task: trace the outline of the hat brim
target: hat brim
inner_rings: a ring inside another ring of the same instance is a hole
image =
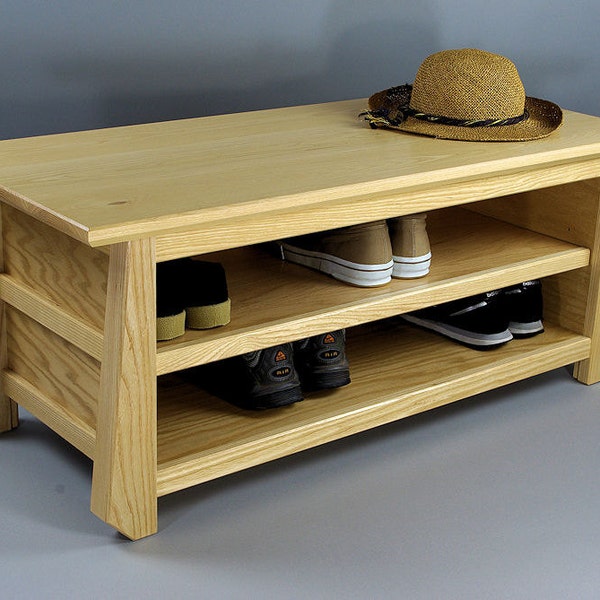
[[[503,126],[485,127],[467,127],[435,123],[422,120],[409,116],[398,125],[387,125],[384,127],[416,134],[443,139],[466,141],[527,141],[542,138],[548,136],[562,124],[562,112],[559,106],[549,101],[531,97],[525,97],[525,108],[528,113],[528,118],[516,124]],[[385,90],[372,95],[369,99],[369,110],[375,111],[383,109],[390,109],[389,102],[385,100],[389,90]]]

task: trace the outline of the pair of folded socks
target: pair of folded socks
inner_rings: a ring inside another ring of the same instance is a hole
[[[195,329],[208,329],[229,324],[231,302],[229,297],[225,271],[222,264],[188,258],[156,263],[157,310],[156,329],[157,341],[163,341],[173,339],[184,334],[186,328]]]

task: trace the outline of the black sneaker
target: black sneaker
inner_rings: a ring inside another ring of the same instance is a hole
[[[206,329],[226,325],[230,320],[230,302],[225,272],[223,267],[220,263],[196,260],[189,257],[175,260],[157,263],[156,268],[157,302],[157,342],[172,339],[185,334],[185,328],[198,329]]]
[[[531,280],[503,289],[507,314],[509,319],[509,328],[514,337],[524,338],[534,336],[544,331],[543,322],[543,306],[542,285],[540,280]]]
[[[404,319],[412,323],[431,330],[476,349],[484,349],[496,347],[510,341],[513,337],[508,327],[509,322],[504,305],[504,295],[500,289],[482,294],[445,303],[402,315]]]
[[[303,388],[311,391],[341,387],[350,383],[350,377],[349,366],[345,351],[345,330],[339,330],[310,337],[294,343],[294,362],[299,373]]]
[[[191,369],[187,373],[187,378],[211,393],[241,408],[252,410],[261,410],[289,405],[303,400],[301,385],[293,360],[293,349],[291,344],[283,344],[265,349],[251,352]]]
[[[184,334],[186,317],[184,300],[180,292],[180,271],[177,265],[173,266],[172,261],[156,263],[156,335],[157,341],[161,341],[173,339]]]
[[[193,329],[208,329],[225,325],[230,322],[231,301],[229,297],[226,276],[223,265],[217,262],[189,259],[182,259],[182,292],[185,301],[186,317],[186,327]]]

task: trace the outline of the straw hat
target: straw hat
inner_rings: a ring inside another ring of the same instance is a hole
[[[552,102],[526,96],[524,88],[515,65],[506,57],[475,49],[458,49],[439,52],[428,56],[420,66],[413,84],[401,85],[376,93],[369,98],[367,111],[362,114],[373,128],[385,127],[438,138],[471,141],[523,141],[545,137],[559,127],[562,121],[562,110]]]

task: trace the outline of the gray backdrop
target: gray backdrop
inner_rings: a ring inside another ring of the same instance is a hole
[[[131,0],[127,1],[71,0],[1,0],[0,5],[0,139],[159,120],[360,97],[388,86],[410,82],[424,56],[445,48],[476,47],[506,55],[516,63],[529,95],[553,100],[565,108],[600,115],[600,56],[597,30],[600,19],[600,4],[595,0],[486,0],[347,0],[245,0]]]

